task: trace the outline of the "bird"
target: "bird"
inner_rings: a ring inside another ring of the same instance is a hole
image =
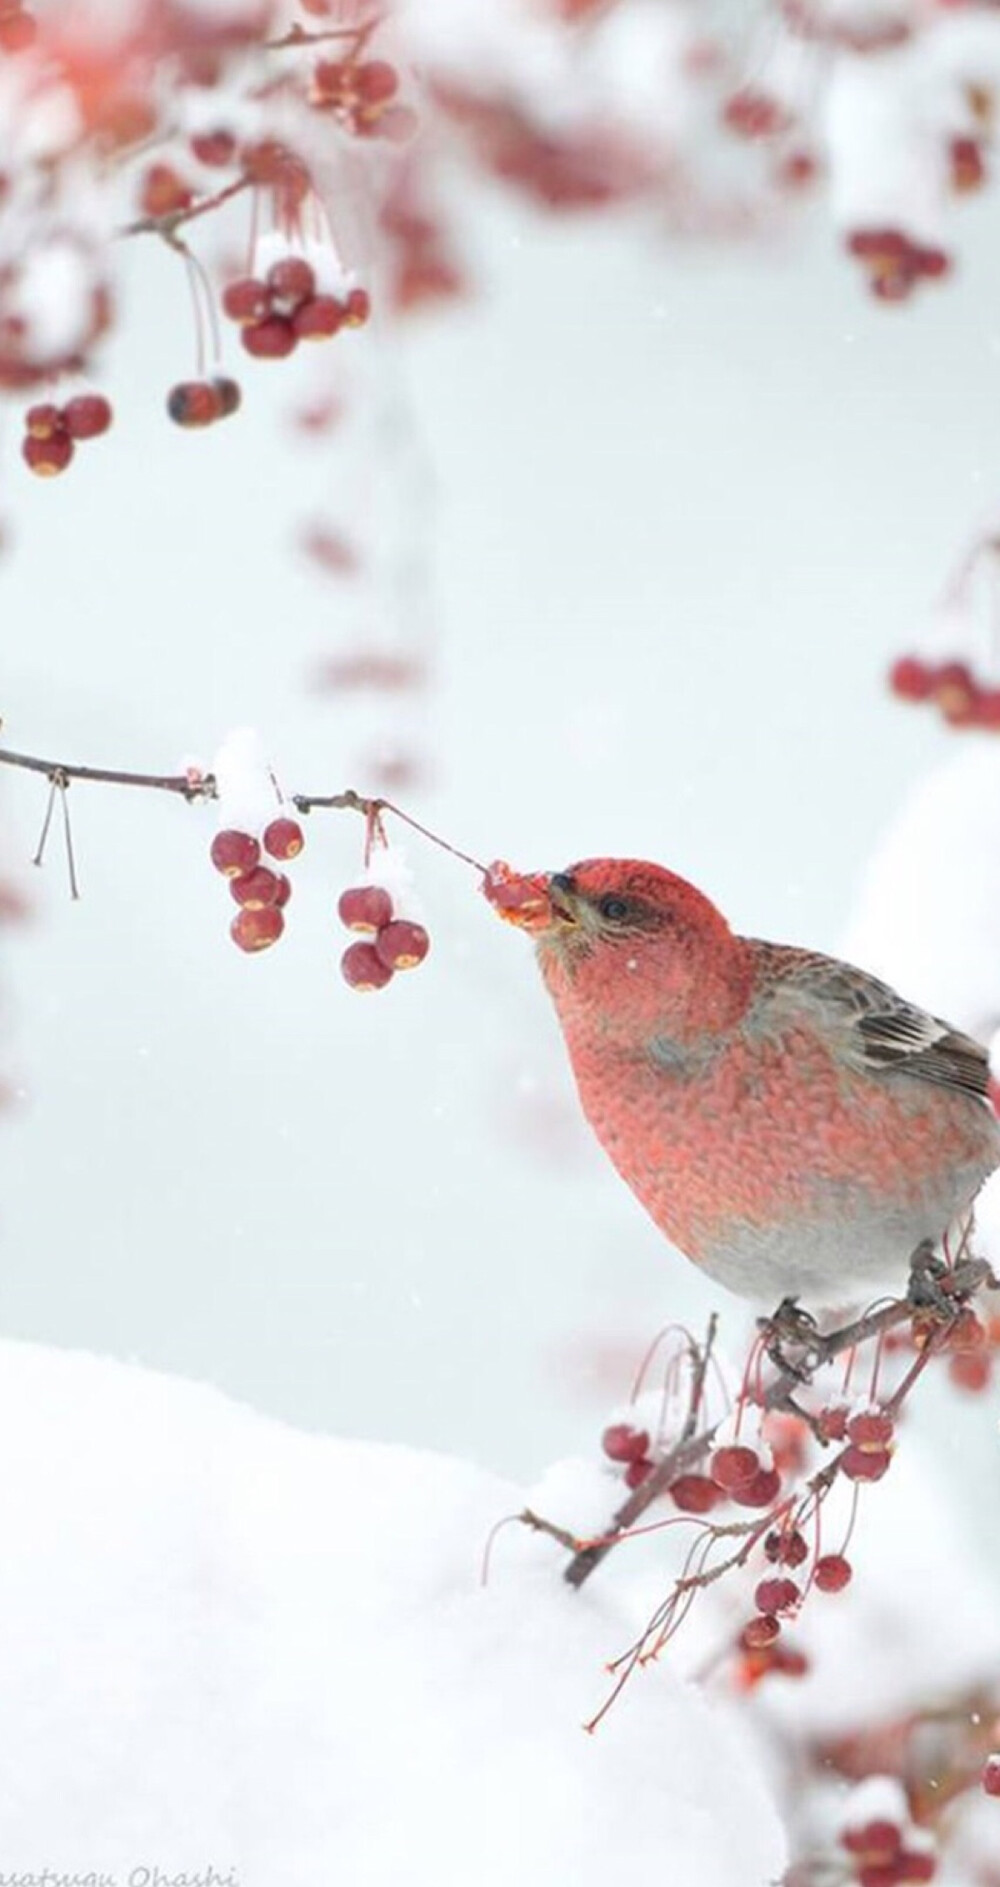
[[[738,935],[704,892],[654,862],[594,857],[560,871],[520,878],[502,866],[493,873],[493,899],[500,914],[532,934],[542,978],[555,1007],[585,1116],[613,1165],[669,1241],[713,1281],[756,1303],[803,1300],[811,1310],[852,1304],[873,1291],[905,1292],[912,1265],[967,1214],[984,1180],[1000,1163],[1000,1126],[987,1097],[988,1057],[981,1045],[859,968],[811,950]]]

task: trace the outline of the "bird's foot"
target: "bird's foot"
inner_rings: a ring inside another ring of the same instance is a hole
[[[822,1351],[822,1341],[814,1318],[798,1304],[794,1297],[785,1297],[771,1316],[757,1320],[767,1357],[781,1373],[800,1383],[809,1383]]]
[[[953,1297],[941,1289],[941,1280],[948,1275],[948,1265],[935,1252],[931,1244],[925,1243],[920,1245],[912,1255],[907,1300],[913,1310],[925,1312],[930,1311],[939,1316],[951,1319],[955,1316],[957,1307]]]

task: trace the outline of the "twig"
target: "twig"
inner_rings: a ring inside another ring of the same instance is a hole
[[[681,1473],[690,1469],[708,1452],[719,1424],[697,1435],[684,1436],[619,1508],[606,1535],[575,1553],[564,1573],[567,1583],[578,1590],[617,1543]],[[810,1339],[815,1358],[812,1370],[828,1363],[844,1351],[890,1329],[912,1317],[913,1307],[905,1300],[897,1300],[827,1335]],[[992,1267],[984,1260],[970,1259],[962,1261],[940,1281],[940,1289],[959,1303],[993,1280]],[[762,1412],[770,1412],[785,1406],[802,1379],[790,1370],[778,1373],[758,1401]],[[924,1366],[927,1359],[922,1352],[901,1389],[907,1387]],[[900,1391],[892,1400],[898,1408]]]
[[[254,185],[254,178],[244,175],[209,196],[201,198],[190,205],[158,216],[149,215],[138,218],[120,227],[116,233],[120,239],[146,233],[157,234],[173,247],[185,252],[185,246],[175,233],[181,226],[214,210]]]
[[[126,786],[150,788],[177,794],[191,801],[217,797],[217,785],[212,774],[194,780],[186,775],[174,776],[149,774],[57,762],[0,748],[0,763],[42,774],[57,785],[60,778],[66,781],[74,779]]]

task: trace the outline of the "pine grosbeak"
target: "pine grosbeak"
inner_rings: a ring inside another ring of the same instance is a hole
[[[763,1301],[800,1294],[816,1307],[842,1304],[880,1287],[904,1288],[910,1258],[966,1211],[985,1178],[1000,1162],[1000,1127],[986,1099],[988,1059],[978,1043],[906,1001],[863,971],[817,953],[737,936],[707,897],[683,879],[651,863],[596,858],[550,876],[519,879],[501,867],[485,888],[504,916],[535,934],[540,969],[558,1013],[585,1114],[616,1168],[671,1242],[710,1276],[740,1295]]]

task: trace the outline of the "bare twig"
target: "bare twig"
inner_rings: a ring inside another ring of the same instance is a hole
[[[0,748],[0,765],[7,765],[42,774],[52,783],[74,779],[118,785],[149,788],[177,794],[190,801],[218,797],[214,776],[206,775],[197,780],[186,775],[174,776],[158,775],[72,764],[49,760]]]

